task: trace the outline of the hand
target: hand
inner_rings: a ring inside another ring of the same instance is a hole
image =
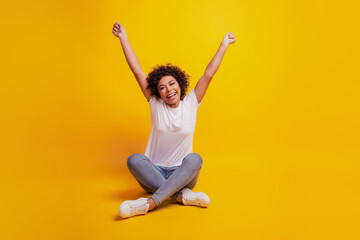
[[[121,25],[119,21],[117,22],[113,25],[113,29],[112,34],[113,32],[114,36],[119,38],[127,36],[125,30],[125,28]]]
[[[231,44],[235,42],[235,37],[233,32],[228,32],[230,33],[227,33],[223,39],[221,44],[222,44],[227,47]]]

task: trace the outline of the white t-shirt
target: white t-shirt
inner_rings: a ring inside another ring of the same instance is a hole
[[[152,127],[146,149],[145,154],[150,160],[154,164],[167,167],[174,166],[180,166],[185,156],[193,151],[193,138],[195,127],[198,106],[200,105],[197,100],[194,89],[186,95],[177,108],[170,108],[162,99],[158,99],[152,95],[149,101]]]

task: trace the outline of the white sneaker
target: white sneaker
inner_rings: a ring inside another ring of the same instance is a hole
[[[129,200],[125,201],[120,205],[119,210],[119,215],[123,218],[131,217],[134,216],[139,215],[146,214],[148,210],[150,205],[147,202],[147,198],[140,198],[136,200]]]
[[[182,194],[182,200],[184,205],[191,205],[203,207],[207,207],[210,203],[210,199],[205,193],[201,192],[194,192],[188,188],[185,188],[181,190]]]

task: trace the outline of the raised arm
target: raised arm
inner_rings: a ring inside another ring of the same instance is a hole
[[[213,77],[217,71],[220,65],[226,51],[229,45],[235,42],[235,38],[234,33],[230,32],[225,35],[215,55],[210,62],[207,67],[202,77],[200,78],[195,87],[195,93],[199,104],[201,102]]]
[[[148,84],[146,79],[147,75],[144,73],[142,69],[139,61],[135,53],[130,44],[130,42],[124,28],[120,23],[121,22],[117,22],[113,25],[113,29],[112,34],[113,32],[114,36],[119,38],[121,43],[124,54],[128,64],[136,79],[147,101],[149,101],[150,97],[150,93],[151,93],[149,89],[147,89],[147,84]]]

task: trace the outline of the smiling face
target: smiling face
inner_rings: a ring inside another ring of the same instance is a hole
[[[166,104],[172,108],[176,108],[179,106],[180,102],[181,93],[181,89],[178,83],[174,77],[170,75],[161,78],[158,84],[157,88],[160,95]]]

